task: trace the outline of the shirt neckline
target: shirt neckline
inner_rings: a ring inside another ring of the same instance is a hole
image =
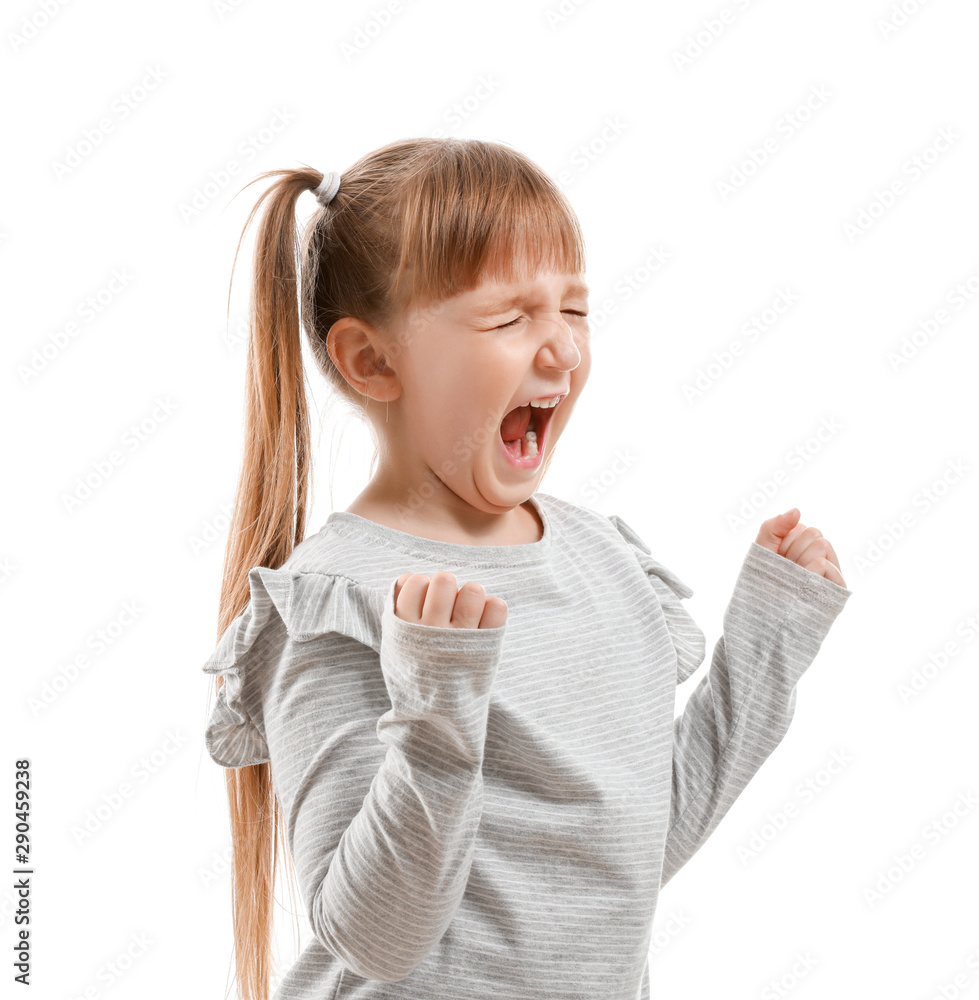
[[[536,493],[527,498],[538,513],[543,526],[542,537],[534,542],[503,545],[485,545],[457,543],[415,535],[374,521],[352,512],[342,510],[331,512],[323,528],[330,529],[347,538],[365,540],[370,544],[396,550],[403,553],[437,560],[454,565],[460,564],[494,566],[521,565],[545,559],[552,546],[553,529],[546,507]]]

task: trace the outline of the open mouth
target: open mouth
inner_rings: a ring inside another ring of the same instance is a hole
[[[500,425],[500,435],[510,460],[515,463],[535,463],[543,449],[547,428],[556,407],[536,407],[528,404],[513,409],[507,413]]]

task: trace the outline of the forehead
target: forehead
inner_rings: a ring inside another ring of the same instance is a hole
[[[531,277],[510,281],[487,278],[477,286],[457,297],[465,306],[479,308],[508,308],[523,301],[554,293],[567,297],[588,298],[589,288],[580,274],[547,272]]]

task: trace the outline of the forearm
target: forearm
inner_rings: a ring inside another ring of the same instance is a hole
[[[467,884],[483,802],[482,763],[490,692],[497,667],[501,637],[496,630],[434,629],[401,621],[387,612],[381,641],[381,666],[392,706],[376,722],[376,740],[388,747],[359,810],[343,833],[310,902],[310,923],[319,941],[359,976],[390,981],[405,978],[442,938],[460,903]]]
[[[813,659],[851,592],[754,542],[747,553],[724,618],[723,634],[715,646],[708,675],[702,679],[674,724],[674,750],[670,825],[666,840],[662,883],[666,883],[706,840],[750,780],[785,735],[794,712],[797,682]]]

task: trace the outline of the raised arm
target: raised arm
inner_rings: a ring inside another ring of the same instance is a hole
[[[361,805],[331,851],[318,829],[336,797],[361,795],[362,784],[349,784],[350,755],[340,750],[316,754],[302,770],[303,778],[291,811],[297,866],[304,871],[309,921],[318,940],[358,976],[391,982],[405,978],[430,953],[450,924],[466,889],[483,802],[482,765],[490,692],[497,670],[504,628],[478,628],[484,600],[469,583],[459,598],[478,608],[470,628],[438,627],[402,619],[393,610],[400,579],[383,612],[380,664],[391,705],[376,721],[376,739],[385,751]],[[326,721],[336,716],[336,692],[314,694],[309,710]],[[407,578],[406,597],[417,591],[418,578]],[[281,751],[306,757],[302,748]],[[455,599],[455,578],[447,586]]]
[[[483,803],[482,766],[490,693],[498,667],[505,629],[505,605],[482,617],[483,627],[440,627],[400,618],[395,612],[396,580],[388,589],[378,616],[378,596],[344,577],[263,570],[252,573],[252,602],[233,630],[231,626],[205,670],[227,674],[208,732],[208,747],[215,761],[229,767],[269,760],[307,915],[316,940],[352,973],[363,978],[393,982],[406,978],[436,947],[455,914],[467,885]],[[483,605],[470,584],[462,589],[471,608]]]
[[[830,627],[852,592],[755,541],[750,545],[724,616],[722,636],[715,645],[708,674],[701,680],[674,722],[671,807],[661,884],[665,885],[702,845],[785,734],[794,713],[797,682],[814,659]],[[696,628],[673,589],[651,577],[675,633],[686,615],[688,627]]]

